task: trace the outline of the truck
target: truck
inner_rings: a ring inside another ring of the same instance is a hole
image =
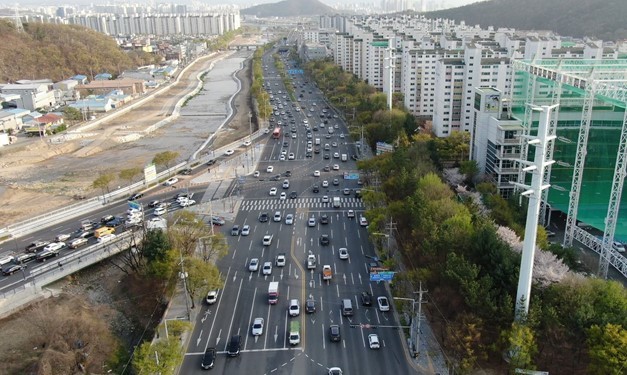
[[[333,207],[336,208],[340,208],[341,206],[341,204],[340,197],[333,197]]]
[[[347,155],[348,154],[341,154],[341,160],[342,162],[346,162],[348,158]]]
[[[291,321],[290,325],[289,336],[289,341],[290,345],[296,345],[300,343],[300,323],[297,321]]]
[[[320,138],[315,138],[315,145],[318,146],[322,143],[321,142]]]
[[[316,256],[310,253],[307,258],[307,269],[315,269],[316,267]]]
[[[268,300],[269,304],[273,305],[277,303],[278,302],[279,290],[279,283],[277,282],[271,282],[269,283],[268,294]]]
[[[323,281],[324,280],[331,280],[332,278],[332,270],[330,265],[323,265],[322,272]]]

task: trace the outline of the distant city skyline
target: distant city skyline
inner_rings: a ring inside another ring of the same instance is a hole
[[[127,2],[116,0],[118,1],[107,1],[97,4],[102,5],[128,5],[151,6],[159,4],[203,5],[213,6],[226,5],[237,5],[243,8],[255,5],[274,3],[280,2],[282,0],[232,0],[226,3],[224,0],[202,1],[201,2],[189,0],[159,1],[131,1]],[[47,7],[54,6],[86,6],[92,4],[96,4],[91,0],[77,0],[70,3],[65,0],[41,1],[43,0],[23,0],[16,3],[9,1],[0,1],[0,8],[7,8],[23,7],[42,6]],[[417,9],[423,1],[426,9],[444,9],[458,7],[485,0],[406,0],[410,8]],[[319,0],[323,3],[332,7],[340,8],[359,7],[381,8],[382,0],[361,1],[347,0]]]

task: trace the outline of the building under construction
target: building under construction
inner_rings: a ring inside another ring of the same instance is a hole
[[[575,239],[601,254],[599,273],[606,276],[608,262],[627,276],[626,253],[619,254],[612,241],[627,242],[627,197],[623,193],[627,162],[627,59],[597,60],[567,59],[546,59],[531,62],[519,60],[513,61],[512,96],[504,100],[495,89],[481,88],[476,89],[475,122],[473,130],[473,159],[478,161],[482,171],[492,178],[504,195],[512,194],[514,187],[513,182],[524,182],[530,179],[516,159],[533,160],[533,149],[527,145],[524,135],[536,135],[539,117],[538,107],[559,104],[551,113],[548,134],[556,137],[547,150],[546,160],[552,159],[556,162],[547,168],[543,183],[551,187],[543,191],[543,209],[538,220],[545,225],[550,212],[560,211],[567,215],[564,245],[571,245]]]

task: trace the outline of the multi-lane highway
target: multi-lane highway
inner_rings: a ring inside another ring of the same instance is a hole
[[[229,254],[218,263],[226,283],[215,304],[202,304],[189,344],[181,374],[201,373],[200,363],[206,347],[215,347],[218,353],[214,370],[220,373],[253,374],[326,374],[331,367],[340,367],[344,374],[396,373],[403,374],[413,373],[392,311],[381,312],[377,304],[377,297],[386,295],[384,285],[369,281],[368,267],[375,252],[367,239],[367,229],[358,223],[365,206],[354,194],[360,187],[358,179],[345,179],[345,172],[356,172],[356,166],[349,156],[355,154],[354,144],[344,135],[347,131],[332,109],[327,107],[317,89],[300,76],[294,79],[298,101],[290,101],[270,59],[268,55],[264,61],[267,88],[272,91],[276,108],[273,125],[281,121],[281,136],[268,140],[257,167],[260,175],[249,176],[243,188],[244,197],[234,221],[226,224],[223,230],[229,241]],[[289,345],[288,336],[292,320],[300,323],[301,342],[296,346]],[[229,357],[226,353],[230,337],[241,335],[240,356]],[[271,282],[279,282],[279,295],[277,305],[268,303],[268,288]],[[262,335],[252,336],[251,327],[255,318],[263,318],[264,326]],[[232,225],[250,226],[250,235],[231,235]],[[288,308],[292,299],[298,299],[300,315],[289,317]],[[369,334],[378,334],[380,349],[370,349],[368,339]],[[322,280],[322,265],[331,266],[333,276],[330,281]],[[346,299],[351,301],[353,315],[344,316],[341,302]],[[339,325],[340,337],[338,341],[331,341],[330,325]],[[373,296],[371,306],[362,305],[361,292],[367,292]],[[311,253],[316,257],[316,269],[307,269],[306,259]],[[305,313],[305,300],[315,301],[315,312]],[[285,253],[287,260],[285,266],[277,267],[276,256]],[[264,275],[261,267],[266,262],[272,262],[272,273]],[[251,271],[249,265],[252,258],[260,259],[258,270]],[[340,259],[339,248],[348,248],[349,259]],[[273,235],[271,244],[266,246],[262,242],[265,235]],[[321,246],[321,235],[327,235],[331,243]],[[333,207],[333,197],[340,197],[340,207]],[[287,214],[295,216],[292,224],[285,223]],[[259,217],[266,213],[270,220],[262,222]],[[335,155],[349,154],[347,162]],[[289,187],[283,188],[284,179],[289,181]],[[312,217],[316,220],[312,227],[308,222]],[[271,188],[276,188],[276,195],[271,195]],[[349,217],[349,211],[353,211],[356,217]],[[278,212],[280,219],[273,221]]]

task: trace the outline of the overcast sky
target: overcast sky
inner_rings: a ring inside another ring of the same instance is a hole
[[[79,4],[83,5],[96,4],[104,5],[105,4],[114,4],[121,5],[125,4],[151,5],[163,3],[185,4],[190,5],[193,3],[202,3],[210,5],[235,4],[242,6],[249,6],[257,4],[280,2],[277,0],[199,0],[155,0],[151,1],[147,0],[131,0],[127,1],[119,0],[107,0],[95,2],[92,0],[75,0],[71,1],[65,0],[19,0],[15,1],[7,0],[0,0],[0,7],[5,7],[14,8],[16,4],[26,6],[41,5],[45,6],[58,5],[65,5],[70,6]],[[380,7],[383,0],[319,0],[328,6],[345,5],[369,5],[373,7]],[[443,8],[450,8],[464,5],[483,0],[422,0],[428,3],[440,5]],[[406,0],[410,3],[419,4],[420,0]]]

